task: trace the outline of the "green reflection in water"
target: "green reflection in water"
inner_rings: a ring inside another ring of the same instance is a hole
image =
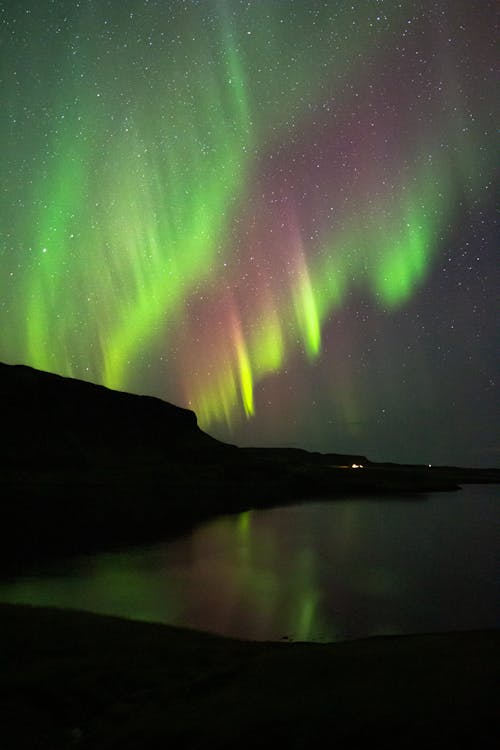
[[[54,606],[71,609],[81,609],[98,613],[122,616],[139,620],[175,623],[181,618],[183,610],[180,588],[174,579],[164,579],[150,575],[150,570],[141,569],[133,555],[123,554],[106,554],[90,558],[84,558],[62,571],[62,575],[49,574],[26,577],[16,581],[0,584],[0,600],[4,602],[29,604],[39,606]]]

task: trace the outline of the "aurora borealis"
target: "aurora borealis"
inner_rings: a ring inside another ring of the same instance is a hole
[[[0,601],[78,609],[155,622],[163,622],[239,638],[265,640],[328,641],[377,635],[496,628],[500,607],[497,593],[498,505],[496,488],[477,485],[457,494],[431,495],[425,503],[372,498],[369,502],[352,498],[328,503],[312,503],[219,517],[199,526],[193,533],[169,543],[77,557],[59,566],[56,572],[52,566],[12,580],[0,579]]]
[[[1,105],[2,178],[0,244],[0,359],[158,397],[195,410],[201,427],[219,438],[239,444],[290,445],[325,451],[353,451],[381,460],[498,464],[497,303],[498,276],[493,213],[496,149],[495,4],[489,0],[311,2],[307,0],[185,1],[12,0],[0,4],[2,26]]]

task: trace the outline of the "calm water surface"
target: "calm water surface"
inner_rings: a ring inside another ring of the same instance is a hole
[[[330,641],[370,635],[497,627],[500,623],[500,601],[498,580],[500,539],[500,509],[498,486],[469,486],[460,492],[428,495],[426,500],[363,499],[312,503],[220,518],[202,526],[178,541],[114,553],[81,557],[56,570],[46,569],[25,577],[0,583],[0,600],[67,607],[185,626],[237,637],[254,639]]]

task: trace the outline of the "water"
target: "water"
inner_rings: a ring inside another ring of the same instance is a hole
[[[320,502],[218,518],[175,542],[77,558],[56,570],[40,570],[27,577],[0,583],[0,601],[61,606],[183,626],[249,639],[328,641],[375,635],[499,627],[500,601],[497,573],[500,536],[500,509],[498,486],[470,486],[457,493],[433,494],[419,500],[371,499]]]

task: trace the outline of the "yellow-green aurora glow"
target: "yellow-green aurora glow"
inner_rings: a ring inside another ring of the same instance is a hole
[[[60,2],[6,3],[4,16],[2,126],[3,159],[0,358],[124,389],[150,393],[195,409],[202,427],[234,442],[298,442],[308,447],[373,450],[375,435],[395,428],[380,422],[391,394],[400,416],[411,421],[408,404],[415,394],[415,414],[440,401],[440,389],[433,386],[447,345],[429,338],[437,303],[466,291],[461,276],[441,296],[439,274],[454,263],[459,276],[485,246],[483,206],[488,207],[494,161],[492,133],[494,41],[483,2],[365,2],[223,1],[107,4]],[[469,356],[484,324],[478,317],[463,324]],[[454,322],[460,302],[454,302],[436,318]],[[396,320],[403,356],[389,341]],[[372,370],[372,397],[368,399],[365,372]],[[463,253],[452,254],[460,234]],[[416,431],[421,438],[429,426],[420,424]],[[484,286],[484,271],[473,290]]]

